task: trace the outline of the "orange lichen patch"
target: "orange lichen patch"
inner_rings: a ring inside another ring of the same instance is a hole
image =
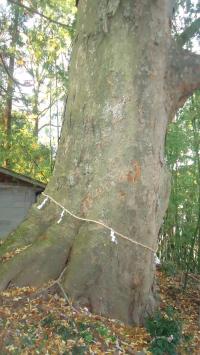
[[[127,175],[127,181],[130,183],[134,182],[134,176],[132,175],[132,171],[129,171]]]
[[[84,212],[85,212],[92,207],[93,203],[93,197],[92,199],[91,194],[88,193],[82,201],[82,206],[81,210]]]
[[[149,74],[149,77],[153,80],[155,80],[157,77],[157,73],[155,71],[151,71]]]
[[[123,200],[125,199],[126,195],[126,193],[125,192],[120,190],[118,193],[120,199]]]
[[[134,168],[134,182],[140,179],[141,175],[141,167],[138,161],[134,161],[133,159],[132,164]]]
[[[95,199],[102,194],[104,190],[103,189],[102,187],[99,187],[95,189],[94,196]]]
[[[41,238],[40,236],[39,239],[40,240],[48,240],[49,239],[47,234],[42,234]]]
[[[135,275],[132,281],[132,288],[134,289],[138,287],[140,284],[141,286],[142,280],[142,279],[139,275]]]
[[[125,180],[129,182],[129,183],[133,183],[139,180],[141,176],[141,167],[138,161],[134,161],[134,160],[130,163],[132,163],[134,169],[133,170],[129,170],[127,174],[126,175],[121,177],[121,180]]]

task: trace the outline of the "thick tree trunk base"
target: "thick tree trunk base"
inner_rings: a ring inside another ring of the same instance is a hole
[[[75,305],[86,307],[92,312],[118,319],[130,324],[142,324],[145,315],[150,314],[154,311],[156,304],[152,286],[152,280],[145,279],[142,271],[143,263],[153,265],[153,254],[147,250],[142,252],[139,247],[131,248],[129,240],[124,242],[117,238],[118,244],[113,243],[107,230],[92,224],[75,222],[66,216],[60,224],[56,223],[59,215],[57,207],[49,205],[43,212],[43,222],[40,226],[40,215],[35,207],[31,210],[31,215],[1,246],[0,252],[2,264],[0,268],[0,291],[12,286],[41,286],[48,281],[58,279],[64,269],[61,282],[65,291]],[[134,271],[130,265],[134,261]],[[37,229],[33,228],[37,220]],[[125,252],[126,258],[122,256]],[[53,217],[48,218],[49,214]],[[46,227],[44,232],[44,223]]]

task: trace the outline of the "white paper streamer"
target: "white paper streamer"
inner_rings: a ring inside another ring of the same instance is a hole
[[[57,224],[60,224],[61,220],[62,221],[65,211],[63,209],[62,212],[58,221],[57,220]]]
[[[36,207],[39,209],[39,210],[43,208],[46,204],[48,200],[48,197],[46,197],[41,204]]]
[[[115,230],[111,229],[111,234],[110,232],[111,237],[111,241],[116,244],[118,244],[116,237],[114,233],[114,231]]]
[[[161,261],[160,260],[157,256],[158,255],[154,254],[154,257],[155,263],[158,267],[159,266],[161,265]]]

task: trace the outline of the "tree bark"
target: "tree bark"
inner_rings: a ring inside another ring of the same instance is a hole
[[[169,117],[172,118],[180,107],[183,106],[188,97],[192,95],[192,93],[200,87],[200,56],[187,50],[180,48],[178,44],[172,42],[171,49],[169,52],[169,69],[167,73],[166,83],[168,96],[166,103],[170,109]]]
[[[171,1],[141,0],[101,0],[81,0],[79,4],[76,35],[70,69],[70,86],[66,114],[63,125],[54,173],[46,189],[45,193],[53,198],[66,208],[80,217],[100,221],[132,240],[145,245],[148,249],[135,244],[116,235],[116,242],[112,241],[109,230],[94,223],[76,219],[66,213],[60,221],[61,209],[51,199],[40,209],[33,207],[28,218],[5,242],[0,253],[4,262],[0,270],[0,288],[4,289],[12,283],[20,286],[29,284],[40,285],[44,282],[58,277],[63,269],[62,285],[73,301],[88,307],[91,311],[119,319],[129,323],[141,324],[146,314],[151,312],[155,309],[154,284],[154,252],[157,247],[157,237],[168,202],[170,187],[170,177],[164,162],[164,146],[167,124],[172,111],[173,104],[167,105],[168,99],[173,100],[168,79],[172,66],[169,58],[172,48],[169,20],[172,10]],[[21,251],[12,258],[8,258],[16,248]]]

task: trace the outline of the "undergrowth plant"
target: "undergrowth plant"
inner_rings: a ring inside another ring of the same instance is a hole
[[[146,319],[145,325],[147,330],[150,334],[152,338],[149,349],[153,355],[174,355],[178,354],[177,349],[181,342],[181,341],[185,340],[182,331],[182,322],[178,319],[176,311],[173,307],[169,306],[161,312],[161,311],[156,312],[153,317]]]

